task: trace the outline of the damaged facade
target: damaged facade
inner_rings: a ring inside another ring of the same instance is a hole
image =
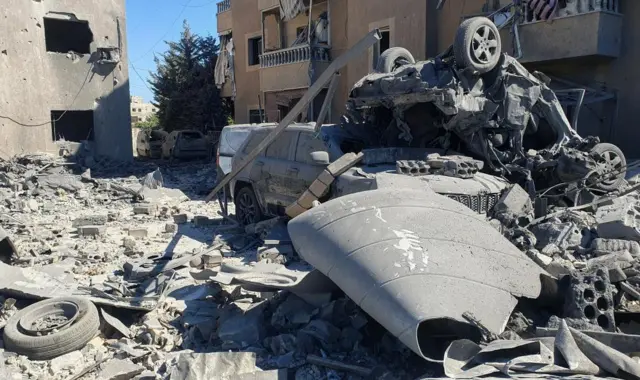
[[[355,58],[342,73],[327,121],[337,123],[344,112],[349,89],[375,67],[376,58],[388,47],[405,47],[418,61],[437,55],[449,46],[459,23],[466,18],[489,14],[512,2],[507,0],[444,1],[441,9],[437,9],[439,0],[411,1],[398,8],[393,2],[352,0],[344,1],[313,1],[311,23],[315,38],[319,23],[326,27],[326,42],[321,38],[312,41],[310,46],[305,30],[309,24],[309,14],[304,11],[292,19],[285,18],[279,1],[267,0],[255,1],[227,0],[218,3],[218,34],[233,39],[234,64],[231,71],[235,79],[220,84],[223,96],[235,99],[235,123],[260,122],[263,118],[270,122],[279,122],[331,61],[351,47],[362,35],[376,28],[381,30],[383,39],[365,55]],[[637,117],[634,102],[636,95],[635,76],[636,39],[640,38],[631,21],[640,11],[640,6],[632,1],[599,1],[585,0],[545,1],[521,1],[527,8],[522,13],[518,28],[519,44],[514,43],[509,28],[502,30],[504,51],[517,58],[531,72],[538,70],[552,77],[550,87],[557,92],[561,103],[570,118],[579,117],[579,134],[598,136],[601,140],[617,144],[627,156],[637,157],[634,141],[640,137],[640,132],[631,127]],[[313,121],[321,104],[322,94],[299,119]],[[581,97],[578,89],[585,89],[580,115],[572,114]],[[290,1],[294,3],[309,4],[303,1]]]
[[[9,156],[22,152],[56,152],[63,147],[72,152],[77,150],[81,141],[88,141],[88,146],[95,154],[125,160],[132,158],[131,119],[129,108],[129,88],[125,9],[125,0],[107,1],[60,0],[56,1],[29,1],[9,0],[0,11],[2,40],[0,44],[0,97],[2,101],[0,117],[2,156]]]

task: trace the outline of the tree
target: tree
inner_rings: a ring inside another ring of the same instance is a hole
[[[157,114],[153,114],[145,121],[135,123],[134,127],[144,129],[150,129],[159,128],[160,124],[159,118]]]
[[[229,109],[222,100],[214,81],[214,70],[220,46],[215,38],[211,36],[201,37],[192,33],[187,22],[185,20],[180,40],[176,42],[167,42],[168,50],[159,57],[155,57],[158,72],[151,75],[150,83],[154,96],[154,103],[158,108],[158,118],[163,129],[170,131],[181,129],[196,129],[204,132],[208,130],[220,129],[225,125],[229,113]]]

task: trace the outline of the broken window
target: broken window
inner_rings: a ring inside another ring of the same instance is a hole
[[[78,142],[87,140],[92,142],[94,139],[94,118],[93,111],[61,111],[53,110],[51,113],[52,137],[55,142],[60,140]]]
[[[373,62],[372,62],[374,70],[377,66],[377,63],[380,55],[390,47],[390,31],[388,28],[380,29],[381,38],[374,46]]]
[[[248,65],[251,66],[258,65],[260,62],[260,56],[262,53],[262,36],[251,38],[248,41]]]
[[[46,50],[50,52],[65,53],[72,51],[81,54],[90,54],[90,45],[93,41],[93,35],[87,21],[75,21],[50,18],[44,18]]]
[[[250,110],[249,113],[249,123],[254,124],[254,123],[257,124],[262,123],[262,114],[261,110]]]

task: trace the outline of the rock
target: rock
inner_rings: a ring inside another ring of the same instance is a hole
[[[255,344],[261,341],[264,333],[263,317],[262,310],[249,310],[244,313],[238,312],[228,317],[221,322],[218,331],[218,337],[223,341],[233,343],[241,348],[247,347]]]
[[[222,262],[223,258],[222,254],[219,250],[215,249],[216,250],[210,250],[204,253],[201,257],[202,257],[202,261],[205,269],[208,269],[219,266]]]
[[[53,359],[50,362],[49,368],[52,374],[56,374],[57,375],[64,371],[74,372],[78,369],[82,367],[84,363],[84,357],[80,351],[74,351]]]
[[[337,328],[330,323],[322,320],[314,320],[297,332],[297,347],[300,352],[305,353],[310,353],[314,351],[319,344],[324,350],[333,351],[338,349],[338,341],[341,334],[341,330]]]
[[[278,356],[287,354],[287,353],[295,351],[296,347],[296,337],[291,334],[282,334],[272,337],[266,338],[264,342],[264,346],[268,348],[273,354]]]
[[[83,236],[103,236],[106,231],[106,227],[104,226],[82,226],[77,229],[78,235]]]
[[[534,249],[531,249],[526,252],[527,256],[529,257],[540,266],[540,267],[545,268],[550,265],[553,261],[553,259],[549,256],[541,253]]]
[[[27,205],[31,211],[35,212],[38,211],[39,207],[39,203],[34,199],[30,199],[27,203]]]
[[[130,359],[111,359],[100,366],[100,369],[97,374],[97,378],[103,380],[129,380],[142,373],[145,369],[144,367],[134,364]]]
[[[51,175],[39,176],[37,181],[40,187],[47,188],[54,190],[62,190],[70,192],[76,192],[84,188],[84,184],[79,180],[79,178],[73,175],[55,174],[49,174]]]
[[[134,204],[133,211],[135,215],[149,215],[153,216],[157,215],[158,211],[158,205],[150,203],[139,203],[135,205]]]
[[[72,227],[94,226],[98,226],[105,225],[108,221],[108,215],[100,214],[96,214],[94,215],[90,215],[77,218],[72,222]]]
[[[162,188],[164,185],[163,177],[161,172],[158,167],[154,172],[149,173],[139,182],[144,186],[151,189],[155,189]]]
[[[308,324],[311,319],[313,311],[316,309],[294,294],[290,294],[284,302],[280,304],[273,314],[271,320],[271,325],[277,329],[284,330],[299,327]]]
[[[539,224],[533,227],[532,231],[536,237],[537,241],[536,248],[541,249],[550,244],[554,244],[562,250],[579,247],[582,239],[582,233],[573,222],[565,223],[555,223],[551,222]]]
[[[637,201],[631,198],[628,198],[611,205],[599,208],[596,214],[596,218],[598,223],[597,228],[598,236],[602,238],[613,239],[622,239],[640,241],[640,213],[638,209]]]
[[[587,261],[587,268],[605,267],[609,269],[619,267],[621,264],[623,269],[632,266],[631,262],[634,262],[634,259],[629,252],[625,251],[620,251],[622,252],[613,253],[601,256],[591,259]]]
[[[133,251],[135,250],[137,246],[137,242],[136,241],[133,237],[129,236],[125,236],[123,239],[123,246],[124,246],[126,250]]]

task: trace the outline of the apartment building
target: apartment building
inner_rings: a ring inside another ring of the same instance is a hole
[[[127,59],[125,0],[51,0],[43,1],[5,0],[0,8],[0,114],[0,156],[34,152],[58,152],[61,145],[70,150],[79,147],[82,140],[97,154],[123,160],[132,159],[131,125],[129,107],[129,81]]]
[[[147,121],[154,115],[158,112],[157,107],[150,103],[145,103],[143,98],[139,96],[131,96],[130,113],[131,111],[131,120],[132,126],[139,122]]]
[[[218,3],[217,26],[224,50],[233,53],[224,62],[229,69],[219,83],[223,96],[234,98],[236,123],[258,122],[263,118],[276,122],[281,120],[332,60],[346,51],[367,33],[377,27],[382,33],[382,40],[365,55],[355,58],[342,70],[337,92],[332,100],[329,120],[337,123],[343,112],[349,91],[355,82],[371,71],[380,53],[388,47],[405,47],[419,60],[434,56],[452,45],[458,25],[466,18],[491,14],[509,4],[510,0],[405,0],[395,1],[373,0],[225,0]],[[640,29],[633,26],[633,17],[640,14],[640,2],[632,0],[540,0],[558,4],[546,18],[525,5],[521,20],[516,27],[507,26],[502,30],[503,50],[516,57],[530,70],[540,70],[552,78],[551,83],[570,118],[577,118],[579,134],[599,136],[602,140],[618,144],[631,158],[640,156],[636,143],[640,137],[640,128],[634,127],[640,115],[640,107],[634,105],[640,91],[638,84],[640,70],[635,69],[640,57]],[[313,121],[324,99],[322,92],[303,117]],[[510,14],[499,14],[494,20],[498,23]],[[581,105],[579,116],[574,110]]]

